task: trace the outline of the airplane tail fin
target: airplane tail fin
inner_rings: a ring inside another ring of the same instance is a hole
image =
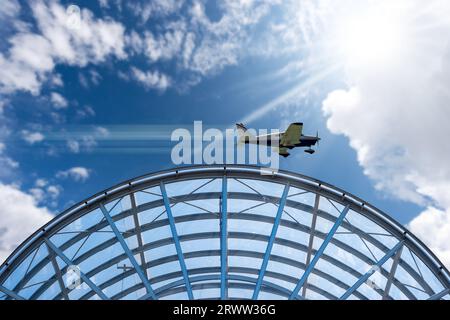
[[[249,141],[251,137],[253,137],[248,131],[246,127],[241,123],[236,123],[236,128],[238,135],[238,145],[244,144]]]

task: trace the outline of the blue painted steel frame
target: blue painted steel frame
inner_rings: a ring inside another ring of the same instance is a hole
[[[369,271],[364,274],[361,278],[357,280],[357,282],[344,293],[340,298],[340,300],[342,300],[346,299],[365,282],[372,274],[376,272],[376,269],[372,267]],[[385,256],[378,261],[374,266],[379,267],[380,267],[399,250],[402,246],[404,242],[405,241],[401,241],[395,245],[391,250],[387,252]]]
[[[221,214],[221,223],[220,228],[221,236],[220,240],[221,256],[221,299],[224,300],[228,298],[227,277],[227,269],[228,265],[227,256],[227,179],[225,175],[222,179],[222,191]]]
[[[440,292],[435,294],[432,296],[427,299],[429,300],[439,300],[448,294],[450,294],[450,288],[447,288]]]
[[[103,204],[100,204],[100,208],[105,218],[109,224],[117,239],[125,252],[127,256],[144,285],[146,289],[148,294],[155,300],[157,299],[156,295],[155,295],[153,290],[149,281],[143,272],[142,268],[138,263],[135,258],[122,235],[119,231],[116,225],[112,219],[108,211]]]
[[[67,266],[74,265],[72,261],[58,248],[47,238],[44,237],[43,239],[50,249],[58,255],[64,262]],[[93,283],[84,273],[80,271],[80,276],[83,281],[101,298],[104,300],[109,300],[109,298],[104,294],[102,290]]]
[[[255,300],[257,299],[260,291],[261,286],[268,263],[273,245],[281,218],[289,191],[290,185],[288,182],[285,186],[284,190],[279,202],[277,213],[275,219],[265,252],[256,284],[252,299]]]
[[[19,295],[13,291],[8,289],[3,286],[0,285],[0,291],[17,300],[25,300],[25,298]]]
[[[291,299],[297,298],[298,293],[302,286],[303,286],[309,275],[314,268],[316,264],[325,250],[328,244],[333,237],[336,231],[341,224],[349,210],[349,204],[343,210],[333,226],[319,248],[311,262],[306,268],[304,273],[289,297]]]
[[[188,274],[178,235],[176,229],[175,223],[171,209],[170,204],[164,184],[161,180],[160,187],[162,196],[169,222],[172,234],[176,249],[180,265],[184,279],[187,291],[188,297],[191,300],[193,300],[193,295],[192,288],[190,283]]]

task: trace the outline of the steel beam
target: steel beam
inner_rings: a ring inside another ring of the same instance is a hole
[[[98,203],[116,199],[133,191],[145,189],[146,187],[158,185],[160,180],[169,181],[175,180],[180,181],[187,180],[201,176],[205,178],[217,178],[223,176],[223,165],[218,166],[199,166],[179,168],[149,174],[130,180],[98,193],[82,201],[60,214],[43,228],[36,232],[20,245],[6,262],[0,268],[0,283],[4,282],[6,278],[13,272],[27,254],[32,253],[41,242],[42,238],[54,234],[63,227],[90,211],[92,207],[96,207]],[[227,176],[232,177],[257,179],[281,183],[291,181],[291,185],[317,193],[319,184],[326,186],[326,190],[318,190],[323,196],[345,205],[350,204],[352,208],[384,228],[397,239],[402,239],[405,229],[391,218],[379,210],[360,199],[333,186],[305,176],[280,170],[277,174],[269,177],[260,177],[260,168],[255,166],[227,165]],[[441,265],[433,253],[428,250],[424,244],[413,235],[408,233],[405,239],[405,246],[416,252],[418,256],[445,287],[449,286],[450,274],[446,268]],[[405,263],[400,260],[400,265],[409,273],[416,276],[413,270]],[[433,295],[433,290],[425,285],[424,290]],[[362,209],[361,203],[366,204]]]
[[[276,197],[264,195],[264,197],[256,194],[244,193],[228,192],[227,199],[245,199],[259,201],[272,202],[279,201]],[[199,200],[215,198],[216,199],[220,198],[221,193],[216,192],[178,196],[171,198],[172,204],[185,201],[194,200]],[[428,283],[408,264],[401,259],[399,265],[403,267],[430,295],[434,294]],[[213,214],[194,214],[192,215],[180,216],[175,219],[176,223],[180,223],[187,221],[210,219],[217,220],[217,215]],[[353,227],[354,232],[359,234],[377,248],[386,253],[389,249],[384,244],[375,238],[359,229]],[[239,219],[251,221],[254,220],[273,224],[273,219],[263,215],[245,214],[233,215],[233,219]],[[370,264],[376,263],[374,261],[360,255],[359,252],[350,246],[344,244],[335,238],[330,241],[340,248],[353,254]],[[21,287],[38,272],[39,269],[46,266],[44,262],[40,262],[30,269],[29,273],[22,279],[14,289],[16,292],[20,291]],[[311,213],[313,212],[313,207],[305,204],[292,201],[287,199],[285,206]],[[281,225],[310,234],[311,231],[309,227],[285,220],[281,220]],[[141,227],[142,232],[163,226],[168,225],[168,220],[164,219],[143,225]],[[162,199],[143,204],[138,206],[137,210],[140,212],[164,205]],[[101,250],[109,243],[110,245],[114,244],[115,238],[100,244],[91,251],[83,255],[83,259],[77,259],[78,263],[89,256],[96,253],[97,249]],[[86,234],[82,233],[65,242],[60,246],[63,251],[83,238]],[[333,215],[318,209],[318,216],[334,223],[336,218]],[[91,233],[100,230],[108,225],[107,221],[104,221],[86,230]],[[127,210],[117,215],[117,219],[123,219],[131,215],[131,210]],[[402,292],[409,297],[411,296],[410,292],[403,286]],[[319,232],[315,232],[315,237],[324,238],[326,236]],[[345,228],[352,227],[344,220],[341,225]],[[135,231],[131,228],[126,236],[134,235]],[[447,287],[449,283],[443,283],[443,287]],[[406,239],[404,244],[407,245]]]
[[[136,202],[135,195],[134,193],[130,193],[131,208],[133,216],[133,219],[134,223],[139,247],[143,247],[143,242],[141,226],[138,215]],[[149,278],[147,268],[145,268],[146,262],[145,254],[142,252],[140,252],[141,267],[142,267],[144,274],[145,275],[148,280]]]
[[[285,186],[283,193],[279,201],[278,209],[272,229],[271,234],[268,241],[263,260],[261,265],[260,270],[253,294],[252,299],[257,300],[261,286],[263,282],[264,275],[267,268],[268,263],[274,242],[284,208],[289,191],[290,185],[288,182]]]
[[[375,262],[367,257],[362,253],[334,238],[330,242],[334,244],[343,250],[349,252],[368,264],[372,266]],[[75,261],[78,264],[100,251],[116,243],[117,239],[113,238],[100,244],[91,250],[78,257]],[[182,223],[186,221],[211,220],[217,220],[217,215],[206,213],[180,216],[175,219],[176,223]],[[237,219],[247,221],[260,221],[269,223],[273,223],[273,218],[262,215],[241,213],[233,215],[233,219]],[[362,275],[343,263],[323,253],[322,258],[339,268],[353,275],[358,278]],[[220,232],[210,233],[205,233],[184,235],[180,237],[180,242],[199,239],[212,238],[220,239]],[[142,248],[138,248],[132,251],[136,254],[140,251],[144,251],[159,247],[173,243],[173,237],[163,239],[147,244]],[[306,253],[308,248],[305,245],[284,239],[280,238],[276,238],[275,243],[302,251]],[[97,273],[121,261],[124,257],[119,256],[103,263],[89,272],[88,276],[93,276]],[[268,242],[268,237],[256,234],[248,234],[236,232],[232,232],[227,236],[242,239],[257,239],[264,242]],[[310,228],[291,221],[281,219],[280,225],[310,234]],[[165,219],[141,226],[143,231],[155,230],[158,228],[169,225],[168,219]],[[415,296],[404,286],[398,282],[399,289],[410,299],[415,299]],[[53,282],[45,283],[45,284],[32,295],[36,298]],[[316,231],[314,236],[325,240],[326,234]],[[126,232],[127,237],[133,234],[131,229]],[[383,276],[388,277],[388,272],[382,269]],[[342,225],[345,226],[345,219]],[[390,250],[386,248],[385,252]],[[220,252],[218,255],[220,260]],[[63,245],[64,249],[67,246]],[[348,286],[343,289],[348,289]]]
[[[176,250],[179,260],[180,267],[182,271],[187,293],[190,300],[193,300],[193,294],[184,258],[176,228],[174,218],[171,209],[170,202],[168,198],[164,183],[161,180],[160,185],[161,193],[163,198],[164,204],[168,218],[170,227]]]
[[[221,300],[224,300],[228,298],[227,281],[227,270],[228,266],[227,247],[227,213],[228,215],[227,208],[227,179],[225,175],[222,179],[222,189],[221,208],[220,231],[220,237],[221,259],[221,275],[220,279],[221,283]]]
[[[141,267],[136,260],[134,256],[128,246],[123,236],[119,231],[115,223],[111,217],[108,211],[103,204],[100,204],[100,208],[105,218],[109,224],[116,237],[134,268],[139,277],[143,283],[147,291],[153,299],[157,299],[155,294],[148,279],[143,272]]]
[[[384,300],[388,300],[389,296],[390,289],[394,280],[396,271],[398,266],[403,249],[403,245],[397,252],[395,255],[388,278],[386,284],[382,298]]]
[[[379,260],[374,266],[359,279],[357,280],[355,284],[346,291],[340,298],[340,300],[342,300],[346,299],[365,282],[371,275],[377,271],[375,267],[379,268],[390,258],[402,247],[404,242],[402,241],[401,241],[395,245],[390,251],[386,253],[384,257]]]
[[[314,208],[312,214],[312,219],[310,235],[309,240],[307,256],[306,261],[306,265],[309,265],[311,260],[313,246],[315,229],[317,220],[317,216],[320,199],[320,194],[316,194],[315,199]],[[302,297],[304,298],[306,297],[307,283],[307,279],[306,279],[302,289]]]
[[[58,248],[47,238],[43,237],[45,238],[43,238],[48,247],[58,256],[62,259],[67,266],[73,265],[73,262]],[[104,300],[108,300],[109,298],[88,278],[84,273],[80,271],[80,276],[83,281],[102,299]]]
[[[16,300],[24,300],[26,299],[15,292],[1,285],[0,286],[0,291],[6,294],[12,298]]]
[[[341,224],[349,210],[349,204],[343,210],[338,218],[332,227],[324,240],[321,245],[319,249],[314,256],[311,262],[307,267],[304,273],[295,287],[290,296],[289,299],[297,298],[298,293],[301,287],[303,286],[309,275],[314,268],[316,264],[325,250],[328,244],[333,237],[336,231]]]
[[[58,264],[56,260],[55,253],[51,250],[49,246],[47,245],[48,250],[50,259],[57,278],[58,283],[60,287],[61,293],[64,299],[66,300],[70,300],[67,291],[62,275],[61,271]]]
[[[446,295],[450,293],[450,288],[447,288],[440,292],[433,295],[426,300],[439,300],[445,296]]]

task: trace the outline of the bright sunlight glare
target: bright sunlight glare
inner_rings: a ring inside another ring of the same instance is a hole
[[[373,13],[369,13],[351,17],[347,17],[338,32],[337,39],[337,43],[340,53],[349,64],[354,65],[364,65],[384,63],[388,63],[399,57],[402,50],[402,42],[404,39],[401,29],[400,20],[391,16]]]

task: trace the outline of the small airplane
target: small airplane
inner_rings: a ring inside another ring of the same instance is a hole
[[[317,132],[316,136],[307,136],[302,134],[303,123],[295,122],[297,123],[291,123],[286,131],[272,134],[254,136],[247,132],[248,129],[241,123],[237,123],[236,125],[239,137],[239,142],[246,144],[263,144],[271,147],[272,137],[276,138],[279,142],[278,149],[278,153],[284,157],[289,157],[288,149],[292,149],[296,147],[308,147],[308,149],[304,150],[307,154],[312,154],[316,151],[311,147],[318,144],[321,139],[319,137]]]

